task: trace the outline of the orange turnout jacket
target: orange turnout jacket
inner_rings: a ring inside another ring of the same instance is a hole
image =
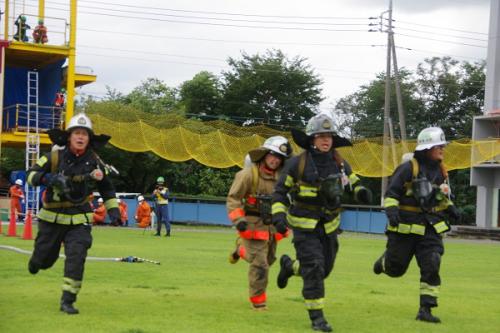
[[[138,227],[143,228],[148,227],[151,223],[151,208],[149,204],[145,201],[142,202],[142,203],[138,205],[135,216],[137,221]]]
[[[104,205],[104,204],[100,205],[95,210],[93,216],[94,224],[104,224],[105,219],[106,215],[106,209]]]
[[[12,185],[9,190],[10,195],[11,199],[10,200],[10,204],[11,210],[14,210],[18,212],[18,213],[21,212],[21,200],[24,199],[24,195],[21,187],[17,185]]]

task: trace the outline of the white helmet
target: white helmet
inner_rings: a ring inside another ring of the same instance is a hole
[[[446,145],[449,143],[445,140],[445,135],[442,129],[438,127],[430,127],[422,130],[419,134],[417,140],[417,145],[414,151],[420,151],[430,149],[435,146]]]
[[[75,128],[83,128],[87,129],[90,133],[93,133],[91,120],[83,113],[79,113],[71,118],[66,129],[68,132]]]
[[[322,133],[335,133],[332,119],[325,114],[319,114],[312,117],[308,122],[305,131],[305,135],[310,136]]]
[[[97,202],[99,203],[103,203],[104,202],[103,198],[98,198]]]
[[[21,186],[23,186],[23,181],[20,179],[16,179],[15,184]]]
[[[286,158],[287,157],[292,153],[292,149],[288,141],[289,140],[282,136],[274,136],[267,139],[262,146],[262,148],[268,149],[269,151],[274,152]]]
[[[140,194],[137,198],[137,201],[140,202],[144,201],[144,197],[141,195]]]

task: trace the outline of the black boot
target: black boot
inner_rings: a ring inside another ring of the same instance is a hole
[[[383,264],[384,256],[382,256],[375,262],[373,268],[373,272],[378,275],[382,273],[383,271]]]
[[[76,300],[76,295],[67,291],[63,291],[63,294],[61,300],[60,311],[73,315],[73,314],[77,314],[80,312],[73,305],[73,304]]]
[[[278,287],[282,289],[286,287],[288,282],[288,280],[293,274],[293,262],[291,258],[287,255],[286,254],[281,256],[280,261],[280,270],[277,279],[277,283]]]
[[[167,232],[165,236],[168,237],[170,237],[171,233],[170,235],[170,230],[167,230]]]
[[[333,329],[330,324],[329,325],[325,318],[321,317],[312,321],[312,329],[316,331],[327,332],[333,332]]]
[[[416,319],[417,320],[433,323],[439,323],[442,321],[437,317],[432,315],[431,313],[431,309],[432,308],[428,307],[421,306],[417,314]]]
[[[332,332],[333,330],[324,317],[323,312],[322,310],[308,310],[309,316],[311,320],[312,324],[312,329],[316,331],[327,332]]]
[[[39,269],[40,269],[38,265],[36,264],[30,259],[29,263],[28,264],[28,269],[31,274],[33,274],[33,275],[38,273]]]

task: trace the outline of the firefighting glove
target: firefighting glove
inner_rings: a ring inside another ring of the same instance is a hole
[[[236,229],[241,232],[243,232],[247,230],[248,226],[248,222],[246,220],[243,220],[239,221],[236,225]]]
[[[94,169],[89,175],[91,179],[95,180],[96,181],[101,181],[103,179],[104,175],[103,171],[99,169]]]
[[[118,208],[114,207],[108,210],[108,214],[112,225],[119,225],[121,220],[120,212]]]
[[[399,210],[397,206],[393,206],[385,208],[385,210],[387,217],[388,217],[390,226],[395,227],[397,227],[400,222],[402,222],[399,214]]]
[[[272,220],[273,218],[273,223],[278,233],[285,235],[287,231],[286,214],[282,212],[280,213],[274,214]]]
[[[460,221],[461,217],[461,213],[458,208],[454,205],[450,205],[446,210],[446,212],[451,220],[455,222],[456,223]]]
[[[364,204],[368,204],[372,203],[373,197],[373,195],[370,189],[360,186],[355,189],[355,199],[360,203]]]

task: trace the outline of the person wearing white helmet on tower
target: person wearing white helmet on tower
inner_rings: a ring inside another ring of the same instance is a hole
[[[65,131],[58,129],[48,131],[49,137],[53,143],[64,148],[55,149],[41,157],[27,172],[27,183],[33,186],[45,185],[47,188],[43,197],[43,206],[38,214],[38,231],[32,256],[29,261],[28,269],[31,274],[37,274],[40,269],[47,269],[53,266],[59,257],[60,248],[63,243],[65,252],[64,273],[60,311],[70,314],[80,313],[73,305],[82,286],[84,267],[87,252],[92,243],[91,226],[93,215],[90,199],[94,190],[98,191],[107,210],[112,225],[117,225],[120,219],[120,215],[115,195],[115,190],[109,176],[110,172],[117,172],[113,167],[104,163],[94,150],[106,144],[110,137],[105,135],[97,135],[93,132],[91,120],[84,114],[80,113],[71,118]]]
[[[388,221],[386,233],[388,238],[385,252],[375,263],[373,269],[375,274],[384,273],[391,277],[399,277],[405,274],[414,255],[420,270],[420,307],[415,320],[435,323],[440,323],[440,319],[431,313],[431,308],[436,307],[441,283],[440,272],[441,257],[444,253],[442,234],[450,230],[449,221],[460,219],[460,212],[453,203],[448,178],[448,174],[443,164],[444,151],[447,144],[443,130],[438,127],[429,127],[420,132],[417,139],[417,145],[412,159],[404,162],[396,168],[389,182],[384,201],[384,205]]]
[[[271,222],[271,195],[279,173],[285,161],[292,153],[292,149],[287,139],[281,136],[274,136],[267,139],[261,147],[249,151],[248,155],[251,161],[251,165],[245,167],[236,174],[228,195],[226,205],[229,217],[239,234],[234,251],[230,254],[229,261],[234,264],[241,258],[250,264],[248,273],[249,285],[249,297],[252,308],[258,311],[267,310],[267,302],[266,290],[268,283],[269,268],[276,260],[275,254],[277,242],[286,235],[286,229],[282,234],[277,232]]]

